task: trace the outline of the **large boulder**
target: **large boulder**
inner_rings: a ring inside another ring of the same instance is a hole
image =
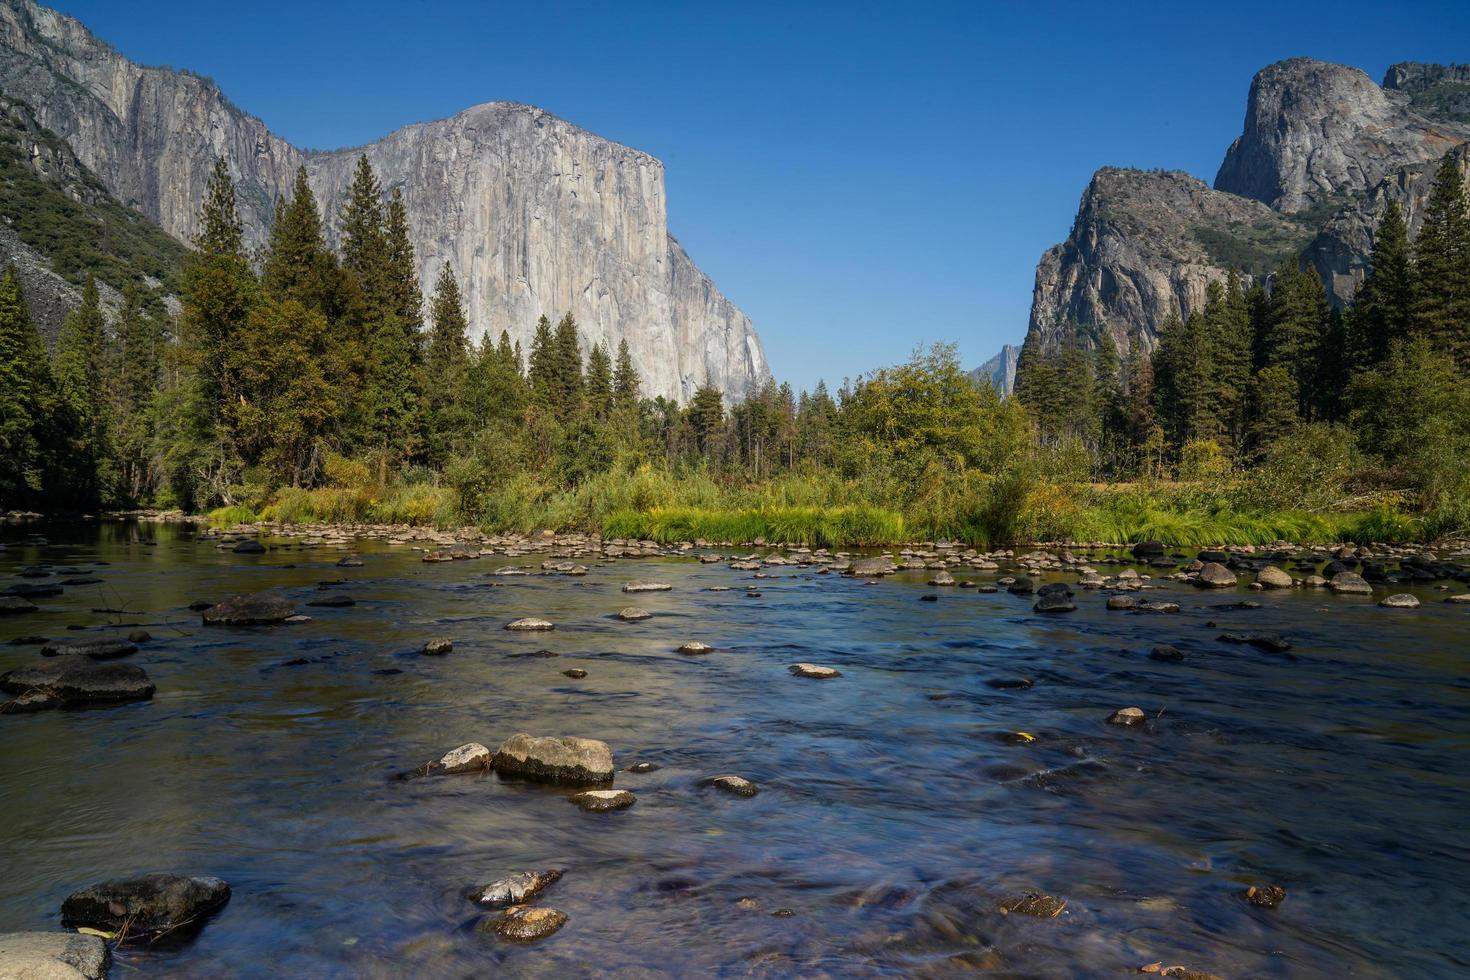
[[[0,691],[19,696],[16,707],[21,710],[125,702],[151,699],[156,689],[142,669],[132,665],[114,662],[102,663],[81,655],[65,655],[33,663],[0,675]]]
[[[21,932],[0,934],[0,977],[22,980],[103,980],[110,964],[110,953],[105,942],[99,937],[62,932]]]
[[[1202,588],[1234,588],[1238,582],[1235,574],[1223,565],[1217,562],[1208,562],[1203,565],[1195,580],[1195,584]]]
[[[845,574],[857,577],[878,577],[894,573],[897,569],[891,559],[885,555],[880,556],[860,558],[852,561]]]
[[[1291,575],[1278,566],[1268,565],[1258,571],[1255,577],[1255,582],[1266,589],[1276,589],[1291,588],[1295,583]]]
[[[75,892],[66,898],[61,907],[62,924],[71,927],[87,927],[112,931],[125,930],[131,935],[160,933],[199,923],[201,919],[222,907],[230,899],[231,889],[224,880],[213,877],[195,877],[165,873],[153,873],[136,878],[109,880]]]
[[[1165,546],[1155,539],[1136,543],[1131,550],[1132,555],[1139,560],[1146,561],[1161,558],[1165,553]]]
[[[607,782],[613,778],[613,755],[607,743],[597,740],[574,737],[540,737],[518,732],[503,742],[497,750],[494,761],[494,770],[501,775],[541,781],[577,784],[591,784]]]
[[[248,595],[232,596],[202,612],[203,625],[230,626],[263,625],[281,623],[295,615],[294,605],[282,596],[265,592]]]

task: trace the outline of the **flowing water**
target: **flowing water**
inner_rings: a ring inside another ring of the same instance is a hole
[[[0,620],[0,637],[113,635],[138,622],[155,637],[131,658],[158,686],[153,701],[116,707],[0,716],[0,931],[58,928],[57,909],[68,892],[101,879],[165,870],[227,878],[234,898],[190,941],[119,951],[113,976],[892,976],[1119,977],[1157,959],[1235,977],[1445,977],[1470,975],[1470,607],[1445,604],[1433,585],[1415,589],[1424,607],[1405,611],[1319,591],[1208,593],[1170,582],[1158,593],[1184,606],[1177,616],[1106,612],[1102,594],[1078,591],[1076,613],[1040,617],[1028,597],[926,587],[920,571],[873,583],[783,567],[757,583],[724,565],[672,559],[595,564],[586,576],[487,577],[507,562],[538,568],[542,556],[424,564],[412,550],[364,542],[365,568],[335,568],[344,550],[282,542],[264,555],[232,555],[169,525],[45,527],[52,544],[0,552],[0,588],[26,564],[72,565],[102,580],[41,601],[41,613]],[[639,798],[627,811],[584,814],[559,789],[476,774],[401,781],[395,776],[468,740],[494,746],[515,731],[605,739],[619,768],[644,760],[661,768],[615,779]],[[461,892],[517,870],[559,867],[567,873],[537,900],[570,915],[562,931],[533,945],[512,946],[474,929],[484,916]],[[280,588],[315,618],[306,624],[233,630],[201,627],[190,601]],[[1050,920],[997,912],[999,900],[1034,889],[1067,899],[1066,913]],[[1281,633],[1293,642],[1290,657],[1215,641],[1225,629]],[[699,785],[702,778],[729,771],[757,781],[760,795],[742,800]],[[1285,886],[1288,898],[1274,911],[1247,904],[1242,889],[1262,882]],[[787,673],[797,660],[837,667],[842,678],[813,682]],[[503,624],[531,614],[555,621],[554,633],[514,635]],[[1104,724],[1111,711],[1134,704],[1151,716],[1145,729]],[[354,608],[306,609],[337,578]],[[36,647],[0,645],[0,672],[36,658]],[[672,592],[624,596],[623,583],[651,577],[674,585]],[[416,652],[430,636],[454,637],[452,654],[430,658]],[[1182,664],[1149,659],[1161,641],[1185,650]],[[612,615],[633,602],[655,614],[639,624]],[[993,689],[985,681],[1024,674],[1031,689]],[[685,639],[717,647],[703,658],[676,654]],[[1012,745],[998,736],[1019,729],[1036,740]],[[1251,597],[1259,609],[1214,608]]]

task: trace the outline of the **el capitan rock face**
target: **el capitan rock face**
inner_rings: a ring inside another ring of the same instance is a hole
[[[296,168],[305,164],[331,237],[357,155],[366,154],[386,189],[400,188],[406,201],[421,281],[430,285],[447,263],[460,279],[473,337],[505,330],[527,347],[538,316],[575,315],[585,347],[599,341],[613,349],[625,338],[647,393],[685,400],[707,381],[737,398],[770,377],[764,354],[750,321],[701,273],[667,229],[663,163],[645,153],[611,142],[533,107],[499,101],[475,106],[447,119],[407,126],[365,147],[327,152],[297,149],[229,102],[212,81],[197,75],[135,65],[92,35],[77,21],[26,0],[0,1],[0,83],[8,95],[28,102],[42,125],[60,135],[121,201],[142,211],[180,240],[192,237],[205,184],[215,157],[224,156],[235,179],[248,243],[263,243],[276,200],[289,192]]]

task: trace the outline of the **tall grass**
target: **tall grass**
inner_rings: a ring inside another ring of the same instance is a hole
[[[222,527],[228,527],[240,524],[249,524],[257,522],[260,518],[255,511],[248,507],[240,505],[232,505],[218,508],[209,512],[207,518],[211,524]]]

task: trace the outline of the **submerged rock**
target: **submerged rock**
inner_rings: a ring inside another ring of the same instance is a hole
[[[1040,613],[1055,613],[1072,612],[1077,608],[1069,596],[1061,592],[1049,592],[1039,596],[1033,607],[1033,611]]]
[[[1410,594],[1393,594],[1378,602],[1381,607],[1403,609],[1415,609],[1420,607],[1420,601],[1414,596]]]
[[[501,744],[495,755],[494,768],[498,774],[533,780],[579,784],[609,782],[613,776],[613,757],[610,747],[603,741],[573,737],[540,737],[518,732]]]
[[[840,672],[833,668],[804,662],[790,665],[788,669],[794,676],[813,679],[831,679],[842,676]]]
[[[548,620],[530,617],[513,620],[505,626],[505,630],[516,631],[549,631],[555,628],[554,624]]]
[[[113,931],[127,930],[131,935],[160,933],[194,923],[223,906],[230,899],[231,889],[224,880],[214,877],[194,877],[164,873],[155,873],[136,878],[109,880],[75,892],[66,898],[61,908],[61,918],[64,925],[75,927],[81,926]]]
[[[1152,649],[1150,656],[1152,660],[1163,662],[1182,662],[1185,654],[1177,647],[1167,644],[1159,644]]]
[[[998,905],[1002,914],[1022,914],[1039,918],[1055,918],[1065,910],[1067,904],[1066,900],[1040,892],[1032,892],[1004,899]]]
[[[0,691],[24,697],[24,703],[15,705],[7,710],[39,710],[44,708],[127,702],[150,699],[156,691],[143,669],[129,664],[96,661],[84,656],[69,655],[52,658],[12,670],[0,676]]]
[[[1014,676],[1016,677],[1000,677],[987,679],[984,683],[990,688],[1000,690],[1009,690],[1028,689],[1032,687],[1034,683],[1032,679],[1028,677]]]
[[[446,655],[453,651],[453,643],[451,639],[447,638],[432,638],[426,642],[421,652],[425,655],[434,656],[439,656]]]
[[[517,905],[508,908],[499,916],[482,924],[480,930],[491,932],[503,939],[514,942],[530,942],[548,937],[564,926],[569,919],[565,913],[553,908]]]
[[[357,600],[345,594],[336,594],[310,601],[306,604],[311,607],[330,608],[345,608],[355,606]]]
[[[952,574],[947,571],[939,571],[928,581],[928,585],[934,587],[946,587],[953,586],[957,583]]]
[[[634,794],[625,790],[594,790],[581,792],[569,797],[570,801],[586,812],[603,812],[629,808],[637,802]]]
[[[714,649],[711,645],[696,641],[687,641],[677,648],[678,653],[686,655],[701,655],[710,653]]]
[[[113,638],[99,638],[97,639],[51,642],[44,646],[41,652],[43,656],[50,657],[69,655],[85,656],[98,661],[117,659],[131,655],[138,652],[138,646],[133,641]]]
[[[268,549],[261,543],[254,540],[245,540],[237,543],[232,550],[237,554],[258,554],[263,553]]]
[[[35,980],[101,980],[106,976],[111,961],[110,950],[100,937],[63,932],[20,932],[0,934],[0,977]]]
[[[574,679],[582,679],[588,676],[588,672],[584,669],[578,668],[570,668],[562,672],[564,676]]]
[[[295,615],[295,609],[291,602],[281,596],[263,592],[254,594],[232,596],[202,612],[203,625],[228,626],[263,625],[285,622]]]
[[[706,778],[702,781],[702,785],[711,786],[733,795],[746,798],[753,797],[758,794],[759,790],[757,784],[741,776],[730,774],[724,774]]]
[[[1246,899],[1253,905],[1264,908],[1274,909],[1278,907],[1285,898],[1287,894],[1285,889],[1276,885],[1251,885],[1245,892]]]
[[[560,879],[564,872],[560,869],[548,869],[543,871],[526,871],[513,874],[472,890],[469,897],[474,903],[487,908],[502,908],[522,904],[540,893]]]
[[[1258,634],[1230,632],[1220,634],[1217,638],[1220,642],[1249,645],[1274,653],[1285,653],[1291,649],[1291,643],[1282,637],[1271,634]]]
[[[618,618],[625,621],[642,621],[651,618],[652,614],[643,608],[634,606],[629,606],[621,610],[617,615]]]
[[[670,591],[672,590],[672,585],[664,583],[645,581],[636,581],[625,584],[622,588],[623,593],[636,593]]]

